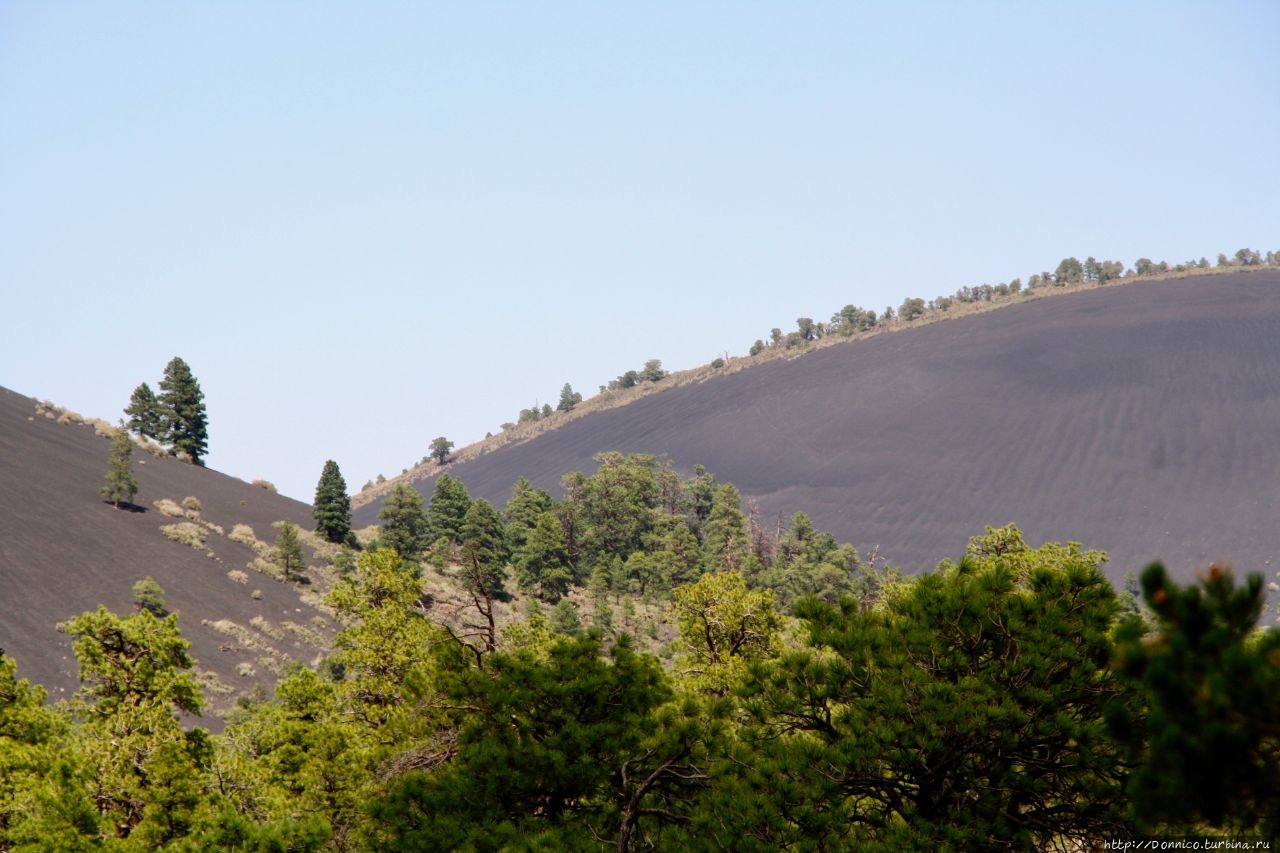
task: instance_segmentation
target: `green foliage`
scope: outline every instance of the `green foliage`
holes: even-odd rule
[[[1156,618],[1154,629],[1135,616],[1128,619],[1117,632],[1115,660],[1118,671],[1140,691],[1146,707],[1145,717],[1123,708],[1113,711],[1113,729],[1129,742],[1140,762],[1128,785],[1135,815],[1146,832],[1162,826],[1190,830],[1205,824],[1228,832],[1276,837],[1280,832],[1280,633],[1254,630],[1265,600],[1261,575],[1252,575],[1239,587],[1229,573],[1214,566],[1199,585],[1181,587],[1171,582],[1162,566],[1154,563],[1141,576],[1142,591]]]
[[[347,541],[351,531],[352,520],[350,499],[347,493],[347,485],[336,462],[332,460],[326,460],[316,489],[313,507],[313,516],[317,523],[317,532],[328,541],[334,543],[343,543]]]
[[[810,649],[754,668],[744,693],[754,723],[744,734],[751,753],[726,789],[744,797],[757,789],[760,799],[739,803],[740,815],[748,815],[741,833],[784,847],[801,843],[830,849],[852,844],[917,849],[1043,849],[1051,844],[1086,845],[1096,838],[1129,834],[1123,792],[1127,766],[1105,731],[1104,708],[1132,703],[1133,695],[1108,672],[1109,634],[1117,608],[1114,592],[1097,567],[1103,556],[1071,545],[1029,549],[1012,526],[980,538],[965,560],[923,577],[869,611],[852,598],[836,606],[808,598],[796,611],[807,624]],[[762,791],[753,786],[772,779]]]
[[[354,574],[339,579],[325,601],[351,623],[335,638],[336,658],[346,672],[340,690],[367,724],[373,727],[382,726],[407,700],[406,683],[412,673],[427,664],[430,643],[437,637],[437,631],[426,618],[420,605],[421,585],[394,550],[382,548],[361,553]]]
[[[199,688],[189,671],[194,663],[188,652],[189,644],[180,634],[175,614],[159,620],[147,609],[122,618],[100,607],[96,612],[81,614],[59,627],[73,637],[82,685],[73,706],[84,725],[86,750],[74,761],[83,774],[84,784],[68,777],[64,796],[50,802],[50,808],[61,812],[82,813],[84,800],[79,805],[65,800],[88,788],[99,821],[122,838],[129,837],[135,849],[155,849],[187,833],[201,794],[194,780],[207,754],[208,736],[201,730],[182,733],[177,713],[199,714],[202,703]]]
[[[423,497],[416,489],[403,483],[397,483],[384,501],[378,515],[382,523],[379,538],[380,545],[391,549],[405,559],[416,560],[430,540],[428,521],[423,509]]]
[[[161,391],[159,398],[164,420],[163,427],[164,438],[172,447],[175,454],[184,454],[195,464],[202,464],[202,457],[207,453],[208,435],[207,417],[202,390],[187,364],[180,357],[174,357],[167,365],[159,386]]]
[[[61,713],[45,706],[45,692],[40,686],[31,686],[27,680],[17,678],[15,661],[0,652],[0,850],[7,850],[25,835],[38,834],[38,827],[27,826],[26,830],[15,830],[31,817],[36,792],[50,776],[51,766],[55,759],[55,742],[65,733],[68,723]],[[93,824],[92,813],[83,816],[85,824]]]
[[[122,503],[130,503],[137,494],[139,485],[132,472],[130,461],[133,443],[125,429],[121,428],[117,430],[111,441],[111,446],[104,486],[99,490],[103,497],[119,508]]]
[[[898,313],[899,317],[904,321],[911,321],[921,316],[925,313],[925,301],[921,298],[906,298],[900,307]]]
[[[637,795],[631,830],[643,819],[657,823],[656,817],[641,818],[641,807],[657,800],[662,773],[643,792],[634,785],[634,777],[649,778],[658,768],[640,763],[659,727],[658,709],[672,694],[654,660],[637,654],[621,640],[605,660],[598,639],[589,637],[557,641],[541,659],[533,650],[493,654],[491,673],[464,671],[447,688],[454,702],[478,709],[459,736],[454,760],[430,773],[409,773],[394,782],[372,808],[382,830],[378,841],[383,848],[402,851],[534,849],[599,850],[598,838],[618,838],[624,826],[618,804],[629,793]],[[675,781],[674,763],[666,775]]]
[[[685,682],[695,689],[723,697],[745,675],[747,662],[769,658],[777,649],[780,636],[781,620],[775,609],[775,599],[771,590],[749,591],[742,576],[734,571],[705,575],[692,584],[673,590],[672,614],[678,630],[677,649],[685,654],[679,664]]]
[[[272,560],[280,569],[286,582],[302,574],[306,568],[301,543],[297,526],[291,521],[286,520],[277,523],[277,540],[272,552]]]
[[[748,552],[745,518],[741,509],[741,496],[737,488],[731,484],[723,484],[715,488],[705,528],[705,549],[708,567],[713,570],[724,570],[735,571],[741,568]]]
[[[441,436],[432,440],[429,449],[430,456],[435,459],[438,465],[442,465],[447,461],[450,451],[454,448],[454,443],[446,438]]]
[[[556,407],[557,411],[566,412],[570,411],[583,401],[582,395],[574,391],[571,385],[566,382],[561,390],[559,401]]]
[[[1084,277],[1084,268],[1080,261],[1073,257],[1062,259],[1054,274],[1054,280],[1057,285],[1074,284],[1081,282]]]
[[[567,546],[559,516],[549,511],[538,515],[534,527],[527,532],[524,542],[515,548],[514,559],[519,583],[522,589],[533,592],[540,598],[549,602],[558,601],[568,590],[573,578]]]
[[[437,477],[426,515],[430,542],[443,537],[455,544],[462,542],[462,530],[464,519],[471,505],[471,499],[462,481],[446,473],[442,473]]]
[[[160,402],[148,384],[144,382],[135,389],[131,396],[129,406],[125,409],[127,428],[138,435],[157,441],[165,439],[164,426],[164,410]]]
[[[663,369],[661,360],[657,359],[651,359],[646,361],[640,373],[639,378],[644,381],[653,382],[658,382],[667,376],[667,372]]]
[[[134,583],[132,587],[132,596],[134,603],[137,607],[151,612],[154,616],[162,618],[167,615],[165,592],[159,583],[152,576],[147,577]]]

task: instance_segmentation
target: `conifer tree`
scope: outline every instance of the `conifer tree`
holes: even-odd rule
[[[345,542],[351,531],[351,506],[345,481],[336,462],[328,459],[325,464],[316,489],[313,507],[313,516],[317,523],[317,532],[330,542],[339,543]]]
[[[155,440],[161,440],[164,436],[164,420],[163,409],[158,399],[148,384],[144,382],[137,387],[131,396],[129,406],[124,410],[128,418],[127,425],[128,429],[139,435]]]
[[[112,439],[106,482],[100,491],[104,498],[119,508],[122,503],[129,503],[137,493],[139,485],[131,470],[130,460],[132,449],[132,441],[123,425],[116,432]]]
[[[384,522],[379,537],[382,546],[395,550],[399,556],[407,560],[417,560],[429,541],[428,536],[427,519],[423,512],[423,499],[421,493],[404,483],[397,483],[385,500],[378,516]]]
[[[281,568],[286,581],[291,579],[296,574],[300,575],[305,567],[303,554],[297,526],[291,521],[285,520],[277,524],[278,534],[277,540],[273,553],[274,562]]]
[[[582,402],[582,394],[574,391],[570,383],[565,383],[562,388],[557,408],[558,411],[567,412],[572,410],[578,404]]]
[[[429,536],[429,540],[433,542],[443,537],[456,544],[461,543],[463,521],[472,504],[470,496],[461,480],[444,473],[437,478],[431,499],[426,512]]]
[[[187,364],[180,357],[174,357],[165,368],[164,378],[160,382],[160,401],[164,418],[164,435],[175,454],[183,453],[195,464],[200,465],[202,458],[207,452],[207,417],[202,390]]]
[[[438,465],[443,465],[447,460],[450,452],[454,446],[454,442],[450,441],[442,435],[432,440],[429,450],[431,456],[436,460]]]

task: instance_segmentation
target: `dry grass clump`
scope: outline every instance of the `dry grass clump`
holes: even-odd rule
[[[247,584],[248,580],[248,575],[246,572],[239,570],[231,570],[227,572],[227,577],[233,582],[241,584]]]
[[[182,500],[181,505],[187,518],[194,520],[198,518],[203,508],[199,499],[194,496],[187,496]]]
[[[219,536],[225,536],[225,529],[220,525],[210,522],[206,521],[202,522],[207,529]]]
[[[96,435],[109,438],[114,436],[119,429],[103,419],[97,418],[90,418],[85,422],[93,427]]]
[[[153,506],[164,515],[168,517],[178,518],[182,518],[186,517],[186,512],[179,504],[167,498],[163,498],[153,502]]]
[[[160,526],[161,532],[170,540],[184,544],[196,550],[204,549],[206,538],[206,531],[200,526],[190,522],[182,522],[175,524]]]
[[[256,674],[253,665],[249,662],[245,661],[238,664],[237,667],[237,673],[243,677],[252,677]]]
[[[272,493],[277,493],[276,485],[264,479],[255,479],[251,481],[251,485],[252,485],[262,488]]]
[[[262,615],[252,617],[249,624],[255,629],[265,635],[277,641],[285,639],[285,635],[283,631],[273,625],[266,619]]]
[[[253,530],[249,525],[243,524],[235,524],[232,529],[228,537],[232,540],[248,546],[253,547],[258,543],[256,536]]]
[[[234,638],[238,645],[242,649],[274,656],[278,656],[279,652],[272,646],[264,641],[258,633],[229,619],[223,619],[215,621],[202,620],[202,623],[220,634]]]
[[[255,557],[252,561],[247,564],[247,567],[255,571],[269,576],[277,580],[283,581],[285,579],[282,571],[277,565],[262,557]]]
[[[197,670],[195,674],[198,683],[205,694],[226,695],[233,693],[235,689],[223,682],[215,672],[208,670]]]

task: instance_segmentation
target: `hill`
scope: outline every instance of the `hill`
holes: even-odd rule
[[[641,397],[633,403],[570,420],[558,429],[446,466],[474,493],[502,505],[517,477],[554,490],[567,470],[593,471],[592,456],[606,450],[665,454],[682,471],[700,463],[759,503],[765,519],[804,510],[822,528],[911,572],[931,568],[940,555],[961,553],[967,538],[987,525],[1016,521],[1032,541],[1072,539],[1110,552],[1113,578],[1161,558],[1182,578],[1214,560],[1269,573],[1280,552],[1280,529],[1274,524],[1280,452],[1280,272],[1266,271],[1137,282],[1022,303],[894,334],[854,340]],[[356,510],[357,525],[375,522],[378,506],[370,503]],[[429,495],[430,477],[414,483]]]
[[[18,661],[20,674],[46,686],[52,699],[66,697],[76,688],[77,670],[68,639],[55,629],[58,622],[102,604],[118,613],[132,610],[132,584],[150,575],[165,589],[168,610],[179,614],[179,625],[192,647],[207,701],[216,713],[240,696],[269,688],[288,660],[314,661],[327,647],[335,627],[315,603],[328,577],[320,570],[311,572],[316,584],[290,585],[251,567],[255,558],[276,536],[271,523],[287,518],[308,530],[312,525],[309,506],[212,470],[135,449],[132,467],[141,487],[132,509],[116,509],[100,497],[110,442],[93,423],[8,390],[0,389],[0,574],[5,602],[0,617],[0,648]],[[198,549],[166,537],[160,527],[184,522],[203,532],[204,545]],[[163,499],[179,505],[189,496],[198,499],[200,511],[172,518],[155,505]],[[248,525],[260,541],[256,547],[235,525]]]

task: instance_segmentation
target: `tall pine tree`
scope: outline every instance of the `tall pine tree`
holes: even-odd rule
[[[202,458],[207,452],[207,417],[202,390],[187,364],[180,357],[174,357],[165,368],[164,377],[160,383],[161,394],[159,399],[163,410],[164,422],[164,433],[175,454],[183,453],[195,464],[200,465]]]
[[[164,415],[160,402],[148,384],[144,382],[137,387],[131,396],[129,406],[124,410],[128,418],[127,425],[128,429],[142,436],[155,440],[161,440],[164,436]]]
[[[317,523],[317,532],[333,543],[345,542],[351,530],[351,506],[345,481],[336,462],[328,459],[325,464],[316,489],[313,507],[313,515]]]

